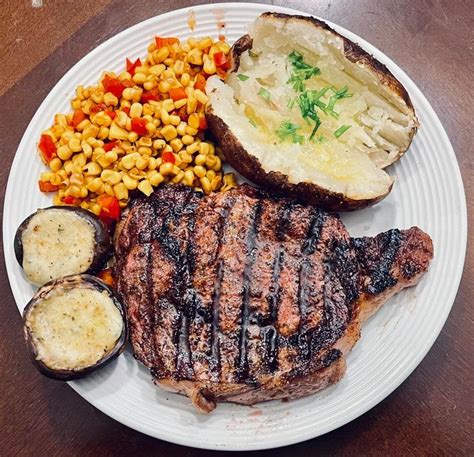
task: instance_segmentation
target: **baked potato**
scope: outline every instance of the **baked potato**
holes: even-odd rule
[[[419,125],[411,101],[405,89],[386,67],[354,43],[337,33],[323,22],[311,17],[264,13],[252,25],[248,34],[237,40],[232,49],[232,67],[225,82],[214,76],[208,79],[206,89],[210,101],[207,111],[208,123],[228,162],[245,177],[262,187],[318,205],[330,210],[354,210],[373,204],[386,196],[392,188],[393,180],[383,169],[400,158],[408,148]]]

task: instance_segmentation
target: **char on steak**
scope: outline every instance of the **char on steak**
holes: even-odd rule
[[[148,198],[139,198],[133,201],[117,227],[115,276],[117,288],[127,305],[132,344],[136,358],[150,369],[155,383],[166,389],[187,395],[198,409],[210,412],[220,400],[252,405],[265,400],[302,397],[339,381],[345,372],[345,355],[359,339],[361,323],[395,293],[416,283],[427,269],[434,252],[429,236],[416,227],[405,230],[393,229],[373,237],[351,238],[338,216],[292,200],[274,197],[247,185],[205,197],[187,187],[168,185],[160,188]]]

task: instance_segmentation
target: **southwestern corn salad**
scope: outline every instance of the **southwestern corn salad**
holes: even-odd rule
[[[55,192],[54,205],[78,205],[106,219],[118,219],[121,209],[127,205],[130,191],[137,190],[148,196],[153,192],[153,188],[165,182],[182,183],[208,194],[213,191],[229,189],[235,185],[234,174],[222,174],[222,157],[211,142],[205,140],[206,121],[204,113],[208,98],[205,92],[206,78],[215,73],[224,78],[230,65],[229,58],[230,46],[224,41],[213,41],[209,36],[201,39],[190,38],[182,43],[176,38],[157,38],[149,45],[146,59],[126,60],[126,70],[118,75],[106,71],[98,85],[86,87],[78,86],[71,102],[73,114],[56,114],[53,126],[42,133],[38,146],[42,158],[50,170],[40,175],[39,187],[42,192]]]

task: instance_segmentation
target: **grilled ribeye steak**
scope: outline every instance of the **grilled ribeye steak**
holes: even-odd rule
[[[185,187],[170,185],[159,188],[151,197],[134,199],[117,228],[115,277],[118,290],[127,305],[132,344],[136,358],[150,368],[154,381],[163,388],[188,395],[197,408],[210,412],[219,400],[248,404],[280,398],[296,398],[310,394],[340,380],[345,371],[344,355],[359,339],[361,322],[393,294],[416,283],[428,267],[433,252],[431,238],[416,227],[406,230],[391,230],[372,238],[351,239],[338,216],[283,198],[273,198],[247,185],[205,197]]]

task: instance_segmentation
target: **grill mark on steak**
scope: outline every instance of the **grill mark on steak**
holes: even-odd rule
[[[196,306],[193,320],[190,326],[190,345],[194,370],[199,379],[211,379],[216,382],[219,380],[220,370],[220,359],[218,337],[218,303],[220,299],[220,285],[222,278],[222,267],[220,257],[220,252],[224,227],[226,220],[235,200],[230,193],[212,195],[213,205],[199,205],[196,210],[194,236],[193,241],[194,262],[191,280],[196,299]]]
[[[243,271],[247,256],[247,240],[249,236],[255,215],[255,205],[257,200],[250,198],[238,199],[231,209],[224,227],[220,252],[220,259],[222,263],[222,271],[221,292],[218,304],[219,310],[219,346],[221,366],[221,381],[237,382],[237,371],[240,349],[239,344],[242,320],[242,304],[244,293],[244,276]]]
[[[248,320],[247,358],[248,362],[248,375],[253,381],[261,374],[275,368],[276,332],[274,327],[277,303],[279,270],[278,259],[281,258],[280,251],[280,244],[276,237],[275,228],[280,219],[281,203],[262,198],[260,202],[260,210],[259,219],[256,229],[255,246],[256,250],[253,264],[249,273],[248,302],[249,315]]]
[[[359,261],[366,268],[366,278],[365,291],[373,296],[381,293],[386,289],[393,286],[397,283],[397,279],[390,272],[401,244],[402,238],[400,231],[397,229],[393,229],[378,235],[374,238],[365,237],[354,240],[356,247],[360,253],[364,253],[364,255],[360,256]],[[365,248],[363,251],[361,247]]]
[[[262,209],[262,203],[260,199],[253,208],[253,218],[248,235],[245,248],[246,256],[243,272],[243,295],[241,317],[238,367],[237,378],[241,381],[248,377],[249,369],[247,355],[247,346],[250,306],[250,294],[251,280],[250,276],[256,257],[258,249],[257,242],[258,226],[260,221]]]

